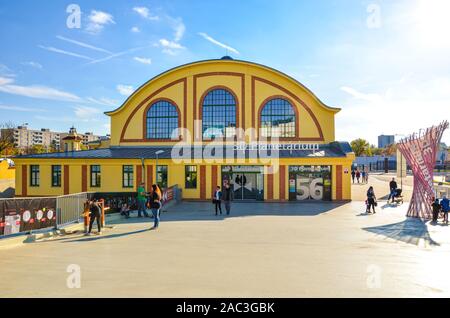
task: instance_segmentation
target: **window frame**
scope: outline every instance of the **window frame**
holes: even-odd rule
[[[90,165],[90,187],[93,188],[100,188],[101,186],[101,165]],[[99,168],[98,171],[93,171],[94,166]],[[95,184],[93,183],[94,179],[96,181]],[[93,176],[95,173],[95,178],[93,178]]]
[[[134,166],[132,165],[122,165],[122,187],[125,188],[134,188]],[[125,171],[126,168],[131,168],[131,172],[129,171]],[[129,182],[127,186],[125,181]],[[127,179],[124,177],[127,176]],[[130,177],[131,175],[131,179]]]
[[[233,90],[225,86],[219,86],[221,85],[212,87],[205,91],[202,97],[201,97],[199,106],[200,110],[200,118],[202,122],[201,131],[201,136],[202,140],[213,140],[216,138],[236,138],[237,134],[237,129],[239,126],[239,100],[237,96]],[[205,122],[210,123],[205,120],[205,113],[209,113],[205,109],[205,107],[213,109],[218,107],[223,108],[218,112],[223,113],[216,116],[214,116],[214,111],[212,110],[210,115],[206,115],[212,119],[212,120],[216,117],[227,117],[227,107],[234,107],[234,125],[235,131],[233,135],[229,136],[226,135],[226,130],[227,126],[225,120],[223,126],[222,137],[215,136],[207,137],[205,135]],[[227,101],[223,104],[218,104],[214,105],[213,103],[205,105],[205,101],[210,94],[222,90],[229,94],[234,100],[234,104],[227,104]],[[210,125],[213,126],[214,122],[213,120]]]
[[[186,165],[185,168],[185,189],[197,189],[198,172],[198,168],[197,165]],[[195,173],[195,184],[193,184],[193,181],[187,181],[187,178],[188,176],[192,178],[192,174],[193,176]],[[195,168],[195,171],[190,171],[189,168]]]
[[[155,167],[156,171],[155,181],[156,183],[161,189],[168,188],[168,165],[159,165]],[[159,180],[160,173],[163,173],[159,171],[158,172],[158,168],[161,168],[165,168],[166,177],[165,184],[166,182],[165,187],[163,186],[162,181]]]
[[[54,187],[61,187],[62,183],[62,166],[60,165],[51,165],[51,186]],[[56,172],[57,182],[58,183],[53,182],[55,181],[55,172]],[[56,170],[54,169],[58,167],[59,169],[59,171],[54,171]]]
[[[30,183],[30,187],[39,187],[40,185],[40,165],[30,165],[30,177],[29,181]],[[38,168],[35,170],[33,170],[33,168]]]
[[[299,112],[297,106],[294,101],[286,96],[280,95],[274,95],[265,99],[261,104],[258,114],[258,135],[265,138],[270,138],[272,135],[272,133],[264,134],[263,131],[269,128],[263,128],[263,113],[264,110],[268,105],[271,101],[279,99],[286,101],[291,107],[293,111],[294,115],[294,136],[282,136],[276,137],[280,140],[299,140]],[[276,114],[270,116],[281,116],[283,115]]]
[[[164,102],[168,103],[175,108],[177,115],[177,128],[179,129],[181,125],[181,116],[179,108],[177,104],[173,100],[166,98],[160,98],[151,102],[146,108],[144,112],[143,139],[151,141],[169,141],[178,140],[181,138],[171,139],[172,131],[169,134],[169,136],[159,137],[150,137],[149,132],[149,119],[154,118],[161,118],[159,117],[148,117],[149,113],[154,106],[160,102]],[[175,118],[175,116],[166,116],[165,118],[169,119],[171,118]],[[158,126],[154,129],[158,132]]]

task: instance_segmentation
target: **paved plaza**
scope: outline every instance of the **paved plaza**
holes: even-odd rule
[[[450,248],[450,228],[442,225],[433,225],[404,217],[407,205],[391,206],[381,202],[377,214],[368,216],[361,201],[346,204],[328,203],[235,203],[230,217],[213,216],[212,204],[194,202],[182,203],[163,213],[160,229],[150,232],[151,220],[134,218],[116,221],[113,228],[106,229],[103,235],[86,237],[80,233],[53,238],[0,251],[0,296],[5,297],[188,297],[450,297],[450,279],[444,268],[448,264]],[[81,288],[67,288],[67,267],[73,263],[81,269]]]

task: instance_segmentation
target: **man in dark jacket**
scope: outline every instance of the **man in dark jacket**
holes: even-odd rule
[[[225,185],[223,193],[222,198],[223,199],[226,211],[227,216],[228,215],[230,214],[231,206],[231,202],[233,199],[233,191],[228,183],[228,181]]]
[[[390,189],[390,193],[388,199],[388,203],[391,198],[392,198],[392,202],[393,204],[394,200],[396,193],[397,188],[397,184],[394,177],[393,179],[392,177],[392,181],[389,183]]]
[[[90,203],[89,209],[90,211],[90,218],[89,229],[87,234],[90,235],[94,221],[97,220],[98,234],[101,234],[101,210],[99,205],[97,201],[96,200],[92,200]]]

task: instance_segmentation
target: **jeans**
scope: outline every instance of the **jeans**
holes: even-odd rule
[[[95,220],[97,220],[98,232],[101,232],[101,217],[99,213],[91,213],[90,216],[90,220],[88,233],[91,233],[92,227]]]
[[[389,194],[388,201],[392,198],[392,202],[393,202],[396,194],[396,189],[391,189],[390,196]]]
[[[215,203],[215,209],[216,215],[217,215],[219,211],[221,215],[222,214],[221,201],[222,200],[216,200]]]
[[[154,226],[156,229],[159,225],[160,216],[159,213],[160,215],[159,209],[153,208],[151,209],[154,219]]]
[[[231,206],[231,201],[224,201],[224,203],[227,216],[228,215],[230,214]]]
[[[148,217],[149,216],[146,210],[146,205],[145,207],[146,202],[142,200],[138,200],[137,202],[138,208],[138,217],[141,217],[142,216],[141,212],[143,212],[145,217]]]

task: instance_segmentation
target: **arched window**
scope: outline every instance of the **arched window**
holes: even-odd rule
[[[213,89],[204,97],[202,107],[202,132],[203,138],[208,139],[216,137],[225,137],[234,136],[236,133],[236,101],[233,95],[227,89]]]
[[[173,131],[178,128],[179,120],[179,115],[176,106],[170,102],[165,100],[160,100],[151,105],[147,112],[146,117],[146,135],[147,139],[170,139]]]
[[[296,114],[293,107],[290,102],[282,98],[274,98],[269,101],[263,106],[260,117],[260,124],[261,122],[260,130],[263,137],[296,137]]]

